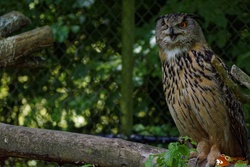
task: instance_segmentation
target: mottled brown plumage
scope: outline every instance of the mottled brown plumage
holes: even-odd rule
[[[197,149],[199,162],[208,159],[206,166],[214,166],[218,155],[225,154],[234,157],[242,157],[246,158],[248,153],[247,142],[247,132],[244,120],[244,117],[240,102],[238,102],[233,94],[227,87],[211,63],[212,57],[216,57],[223,63],[214,53],[207,44],[200,27],[196,20],[194,15],[179,13],[164,15],[158,19],[156,29],[156,40],[159,47],[159,54],[162,62],[163,82],[167,105],[181,136],[188,136],[198,143]]]

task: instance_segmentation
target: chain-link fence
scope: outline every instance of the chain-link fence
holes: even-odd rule
[[[51,26],[55,35],[55,42],[53,47],[37,54],[44,60],[41,67],[31,68],[10,67],[1,69],[0,76],[1,80],[0,91],[0,122],[31,127],[55,129],[88,134],[116,135],[121,133],[120,129],[122,125],[120,120],[122,116],[120,107],[121,89],[121,79],[122,61],[121,57],[122,41],[122,0],[74,0],[70,1],[60,0],[53,1],[49,0],[0,1],[0,14],[2,15],[14,10],[18,10],[30,18],[33,23],[27,28],[30,29],[45,25]],[[201,16],[200,22],[207,40],[215,52],[229,65],[236,64],[250,75],[250,31],[250,2],[246,0],[237,1],[231,0],[223,1],[188,0],[184,1],[170,0],[166,1],[162,0],[136,0],[135,5],[134,57],[133,68],[133,84],[133,124],[132,133],[145,136],[178,136],[178,132],[167,109],[162,89],[161,72],[161,67],[157,49],[154,38],[154,32],[155,20],[158,16],[173,12],[183,12],[194,13]],[[247,126],[249,126],[250,117],[248,113],[250,110],[249,106],[244,106],[246,114]]]

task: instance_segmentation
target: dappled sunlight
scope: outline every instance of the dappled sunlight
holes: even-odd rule
[[[75,127],[79,127],[77,128],[87,125],[87,121],[86,121],[85,117],[81,116],[78,115],[78,116],[73,117],[73,120],[75,124]]]
[[[10,81],[10,79],[6,73],[5,72],[2,76],[1,80],[0,91],[0,99],[2,99],[2,100],[6,98],[9,94],[9,86],[8,85]]]
[[[68,128],[68,124],[66,120],[66,118],[67,112],[64,110],[62,110],[61,113],[61,118],[57,125],[63,129],[66,130]],[[54,123],[55,125],[55,122]]]

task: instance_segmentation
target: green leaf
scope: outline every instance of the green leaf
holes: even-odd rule
[[[68,38],[69,30],[68,26],[60,26],[59,24],[55,24],[51,26],[54,36],[55,41],[59,42],[63,42]]]
[[[173,164],[173,158],[170,152],[169,151],[165,153],[164,156],[164,160],[167,166],[172,166]]]
[[[154,165],[153,164],[153,160],[155,157],[155,155],[149,155],[149,157],[146,161],[145,163],[145,167],[153,167]]]
[[[78,33],[80,29],[80,26],[76,25],[72,25],[74,26],[71,26],[71,31],[74,33]]]
[[[235,164],[234,167],[247,167],[247,165],[245,164]]]
[[[94,166],[90,164],[86,164],[82,166],[80,167],[90,167]]]
[[[181,143],[178,147],[178,152],[182,155],[186,157],[188,157],[190,152],[190,150],[186,145],[182,144]]]

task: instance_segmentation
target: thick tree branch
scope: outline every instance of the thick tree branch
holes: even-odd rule
[[[16,60],[20,58],[28,55],[44,48],[52,45],[53,43],[53,36],[51,28],[48,26],[43,26],[45,27],[38,28],[15,36],[0,40],[0,66],[5,66],[14,64]]]
[[[50,161],[56,162],[61,165],[65,163],[77,164],[77,165],[86,163],[95,164],[96,166],[115,167],[129,166],[130,167],[143,167],[146,160],[149,154],[155,154],[167,151],[164,149],[127,141],[120,139],[112,139],[88,135],[58,131],[47,130],[15,126],[6,124],[0,123],[0,156],[5,158],[10,156],[17,157]]]
[[[22,66],[26,65],[31,66],[36,66],[36,64],[31,61],[26,57],[31,55],[31,54],[49,46],[52,46],[53,42],[53,34],[51,28],[48,26],[46,26],[29,31],[18,35],[6,38],[2,38],[4,37],[28,24],[32,23],[29,19],[22,14],[18,12],[12,12],[0,17],[0,67],[13,66],[13,65]],[[22,62],[22,65],[19,63]]]
[[[31,24],[31,20],[25,16],[21,13],[16,11],[14,11],[0,17],[0,38],[8,36],[10,34],[15,31],[20,29],[25,26]]]
[[[218,59],[214,56],[211,61],[211,62],[225,83],[232,92],[233,92],[237,99],[243,103],[250,103],[250,96],[243,93],[242,92],[239,87],[231,78],[228,74],[224,67]],[[241,78],[240,76],[239,78]]]

